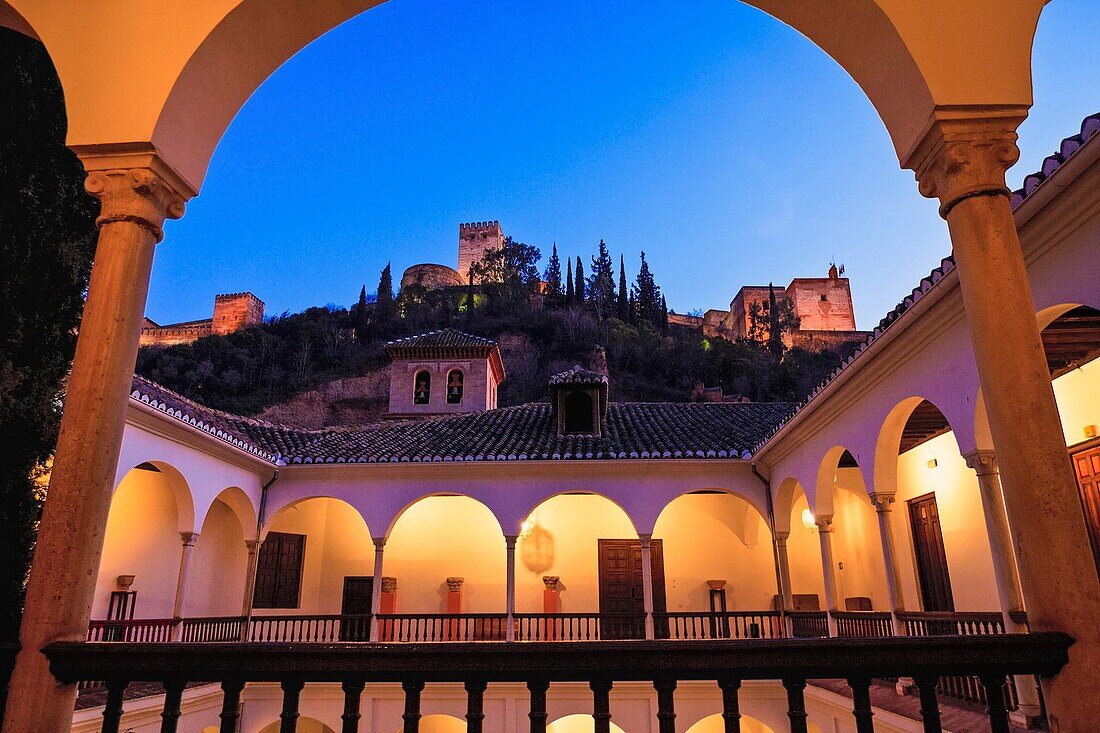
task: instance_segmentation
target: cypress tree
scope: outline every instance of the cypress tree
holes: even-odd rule
[[[574,291],[575,301],[576,305],[583,306],[585,303],[585,282],[583,266],[580,256],[576,257],[576,268],[574,274],[575,280]]]
[[[615,285],[613,269],[613,262],[609,254],[605,241],[601,239],[598,245],[598,256],[591,259],[592,273],[590,278],[588,291],[589,301],[600,320],[610,316],[615,300]]]
[[[356,339],[361,344],[366,343],[368,338],[369,326],[369,316],[366,298],[365,285],[363,285],[357,303],[352,310],[352,315],[353,327]]]
[[[466,319],[468,323],[472,318],[473,311],[475,306],[473,281],[474,271],[472,265],[468,272],[468,278],[466,300]]]
[[[548,305],[555,306],[560,304],[562,297],[562,274],[560,268],[560,262],[556,248],[556,241],[552,249],[552,254],[549,260],[545,274],[546,286],[546,301]]]
[[[659,327],[660,309],[660,302],[661,294],[650,271],[643,251],[641,255],[641,263],[635,286],[637,303],[637,315],[641,319],[649,322],[653,325]]]
[[[773,284],[769,282],[769,320],[768,347],[773,356],[777,359],[781,357],[783,352],[782,329],[778,303]]]
[[[666,297],[662,294],[661,298],[660,321],[660,329],[662,334],[667,334],[668,330],[668,310]]]
[[[574,280],[572,270],[572,259],[567,260],[567,271],[566,284],[565,303],[566,307],[573,307],[575,304],[575,293]]]
[[[620,321],[627,322],[629,318],[629,304],[628,300],[629,294],[629,290],[626,279],[624,258],[621,254],[620,259],[620,268],[617,298],[617,316]]]

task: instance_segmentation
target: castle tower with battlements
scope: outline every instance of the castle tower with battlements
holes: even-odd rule
[[[469,277],[471,265],[483,257],[486,249],[498,249],[504,245],[504,236],[498,220],[460,224],[459,231],[458,272],[464,281]]]

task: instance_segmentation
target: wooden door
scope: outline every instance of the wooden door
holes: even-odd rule
[[[947,561],[936,501],[934,494],[928,494],[908,501],[917,564],[919,582],[925,611],[953,611],[954,607]]]
[[[598,543],[599,573],[599,596],[601,620],[601,637],[609,639],[644,638],[644,594],[643,589],[641,544],[639,540],[622,540],[600,539]],[[660,540],[652,540],[650,544],[654,607],[654,613],[663,613],[665,609],[665,591],[662,544]]]
[[[352,614],[361,618],[341,620],[340,631],[340,639],[346,641],[369,641],[369,630],[370,624],[368,616],[371,612],[373,587],[373,576],[345,576],[344,582],[341,614],[347,616]]]
[[[1085,517],[1096,565],[1100,570],[1100,447],[1097,447],[1074,453],[1071,457],[1073,461]]]

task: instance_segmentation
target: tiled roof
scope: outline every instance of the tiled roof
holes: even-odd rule
[[[751,447],[792,407],[789,403],[626,403],[609,405],[603,436],[559,436],[550,404],[536,403],[472,414],[363,427],[303,430],[206,408],[147,379],[135,375],[130,397],[256,456],[277,464],[433,462],[444,461],[552,460],[688,458],[749,458]]]
[[[608,384],[608,379],[607,375],[576,365],[574,367],[563,372],[552,375],[548,381],[551,386],[563,385],[602,384]]]
[[[496,342],[489,339],[465,333],[452,328],[446,328],[388,342],[385,346],[388,349],[441,349],[493,348],[497,346]]]
[[[300,452],[319,437],[321,431],[304,430],[239,416],[205,407],[144,377],[135,375],[132,382],[131,399],[143,403],[247,452],[269,461],[276,462],[283,456]]]
[[[1100,112],[1085,118],[1082,122],[1079,133],[1063,139],[1057,151],[1044,159],[1041,169],[1025,177],[1021,188],[1013,192],[1011,199],[1011,205],[1014,209],[1019,205],[1050,177],[1079,149],[1095,135],[1100,131]]]
[[[751,446],[791,407],[786,403],[630,403],[609,405],[603,437],[572,435],[559,437],[550,404],[533,403],[473,414],[364,429],[333,430],[302,453],[287,458],[287,463],[365,463],[539,460],[694,458],[749,458]]]
[[[794,406],[753,448],[753,454],[759,450],[830,383],[893,324],[948,273],[955,268],[955,260],[952,255],[941,260],[940,266],[932,270],[909,295],[883,318],[863,343],[859,345],[847,359],[812,390],[808,396]],[[1085,118],[1082,123],[1080,133],[1062,140],[1059,151],[1045,159],[1041,170],[1025,177],[1023,187],[1011,195],[1011,207],[1015,209],[1076,152],[1100,132],[1100,112]]]

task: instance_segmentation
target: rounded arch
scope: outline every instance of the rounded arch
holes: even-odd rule
[[[202,527],[215,502],[220,502],[230,509],[239,523],[243,537],[247,539],[255,538],[257,532],[258,514],[252,500],[244,490],[236,486],[229,486],[217,494],[200,517],[196,520],[196,526]]]
[[[421,717],[419,721],[419,725],[418,729],[419,733],[466,733],[467,727],[466,721],[454,716],[443,714],[429,714]],[[394,733],[401,733],[402,728],[398,728]]]
[[[623,514],[630,525],[632,534],[637,536],[637,523],[628,510],[621,501],[605,493],[592,490],[575,491],[563,490],[551,494],[541,498],[524,513],[521,520],[520,531],[540,507],[559,497],[566,496],[591,496],[611,503]]]
[[[571,714],[558,718],[547,726],[546,733],[593,733],[595,729],[594,720],[591,715],[579,714]],[[611,721],[609,729],[612,733],[626,733],[623,729]]]
[[[858,482],[866,486],[861,468],[851,452],[843,445],[836,445],[827,450],[819,463],[815,482],[813,502],[810,507],[815,516],[832,516],[835,510],[834,503],[835,488],[840,468],[853,469],[857,472]]]
[[[457,498],[466,499],[479,505],[493,518],[496,528],[503,537],[505,533],[504,526],[497,514],[489,504],[481,498],[473,496],[467,493],[440,490],[417,495],[414,499],[408,501],[394,514],[387,528],[385,535],[388,539],[392,534],[394,529],[403,517],[414,507],[426,501],[437,498]]]
[[[873,473],[873,491],[885,493],[895,493],[898,487],[898,456],[913,445],[947,432],[953,432],[951,424],[937,405],[919,394],[901,400],[891,409],[883,420],[876,440]]]
[[[30,23],[8,3],[4,0],[0,0],[0,26],[18,32],[35,40],[41,42],[37,33]]]
[[[410,386],[412,390],[413,404],[420,405],[430,404],[432,388],[432,371],[426,367],[421,367],[414,371]]]
[[[191,532],[196,531],[196,516],[194,496],[189,483],[182,472],[173,464],[160,460],[153,460],[139,463],[130,468],[122,477],[116,485],[114,491],[115,496],[127,480],[144,474],[135,474],[134,471],[142,471],[148,474],[159,474],[162,478],[163,484],[171,493],[174,499],[177,513],[178,531],[183,532]]]
[[[779,533],[790,532],[792,528],[791,518],[794,504],[799,495],[805,495],[805,491],[798,479],[792,476],[787,476],[776,485],[774,500],[774,511],[775,531]]]
[[[302,716],[297,719],[297,725],[296,729],[297,733],[336,733],[333,729],[319,720],[306,716]],[[281,721],[273,721],[261,729],[259,733],[279,733],[281,724]]]
[[[372,536],[366,519],[358,507],[344,499],[322,494],[316,494],[296,498],[280,506],[264,519],[263,525],[260,530],[259,539],[264,539],[277,521],[291,510],[308,502],[322,500],[332,501],[351,509],[361,522],[368,536]]]
[[[710,610],[712,589],[718,592],[719,601],[724,600],[726,610],[757,610],[770,608],[777,592],[774,559],[766,515],[744,497],[729,490],[703,490],[683,493],[664,506],[654,526],[653,538],[662,542],[665,577],[673,582],[666,583],[666,607],[669,612]],[[707,537],[707,543],[698,542],[698,537]],[[716,587],[716,581],[725,582],[723,587]]]
[[[689,727],[685,733],[722,733],[726,730],[724,720],[721,714],[716,713],[702,718]],[[754,717],[741,713],[740,724],[742,733],[775,733],[774,729]]]

